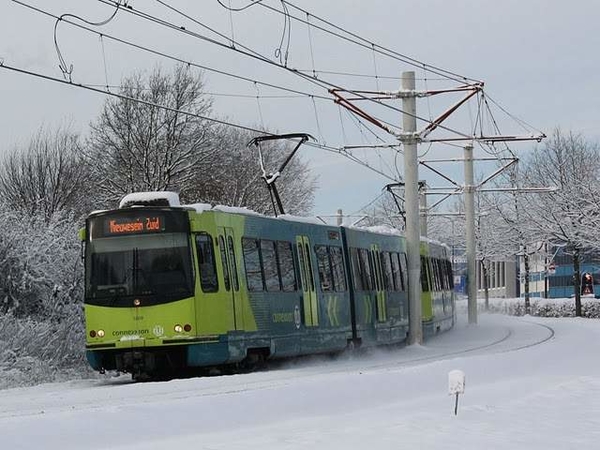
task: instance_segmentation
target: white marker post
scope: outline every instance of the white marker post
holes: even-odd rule
[[[448,373],[449,387],[449,395],[455,395],[455,405],[454,412],[457,416],[458,406],[459,394],[464,394],[465,386],[465,374],[460,370],[453,370]]]

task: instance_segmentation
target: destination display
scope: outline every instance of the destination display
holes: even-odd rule
[[[110,218],[105,218],[104,221],[105,226],[104,231],[105,235],[116,235],[134,233],[157,232],[164,231],[164,217],[160,216],[149,216],[145,217],[137,217],[133,219],[128,217]]]
[[[183,211],[162,211],[154,209],[154,210],[118,212],[108,212],[88,219],[88,232],[91,238],[97,238],[118,236],[149,234],[168,232],[189,232],[189,223],[187,219],[187,213]]]

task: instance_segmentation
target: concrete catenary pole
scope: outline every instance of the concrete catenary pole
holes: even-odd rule
[[[468,324],[477,324],[477,285],[476,262],[475,220],[475,204],[474,197],[475,191],[474,180],[473,157],[473,145],[468,145],[464,147],[464,166],[465,184],[464,191],[465,213],[466,239],[467,267],[467,274],[468,314]]]
[[[415,72],[409,71],[402,73],[402,85],[403,133],[401,139],[404,150],[404,172],[407,252],[408,265],[409,331],[409,344],[419,344],[423,343],[420,274],[420,237],[418,169],[416,130],[416,107]]]

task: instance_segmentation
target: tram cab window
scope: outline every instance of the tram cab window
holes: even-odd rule
[[[218,290],[218,286],[214,250],[212,237],[206,233],[202,233],[197,235],[196,236],[196,244],[199,268],[201,279],[201,287],[204,292],[215,292]]]

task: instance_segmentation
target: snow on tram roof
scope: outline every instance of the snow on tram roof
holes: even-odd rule
[[[356,226],[347,228],[352,228],[360,230],[367,231],[379,234],[389,235],[402,236],[405,234],[396,228],[386,225],[376,225],[378,226],[358,227]]]
[[[136,192],[125,195],[121,200],[119,204],[119,209],[134,206],[154,205],[155,206],[166,206],[177,207],[181,206],[178,193],[166,191],[150,191],[148,192]]]
[[[195,204],[193,205],[184,205],[186,206],[193,207],[196,211],[200,213],[204,211],[216,211],[236,214],[258,216],[272,219],[276,219],[288,221],[324,225],[323,222],[314,217],[300,216],[285,214],[274,217],[265,215],[244,207],[236,207],[221,205],[212,206],[207,204]]]
[[[175,192],[163,191],[151,191],[147,192],[138,192],[125,195],[119,204],[119,209],[123,208],[141,206],[161,206],[180,207],[192,209],[197,213],[201,213],[207,211],[214,211],[245,215],[260,216],[273,219],[274,217],[265,215],[244,207],[237,207],[222,205],[213,205],[206,203],[197,203],[186,205],[180,203],[179,195]],[[285,214],[276,217],[278,219],[293,222],[308,223],[321,225],[334,226],[324,223],[315,217],[298,216]]]
[[[212,208],[212,210],[222,212],[246,215],[260,216],[267,217],[263,215],[245,207],[237,207],[222,205],[217,205]]]
[[[305,216],[298,216],[286,214],[284,214],[277,217],[278,219],[287,221],[307,223],[313,224],[333,226],[325,223],[315,217]]]

